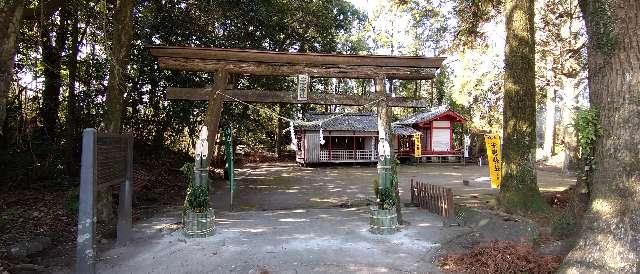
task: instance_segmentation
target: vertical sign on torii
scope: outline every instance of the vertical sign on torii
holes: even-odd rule
[[[297,99],[300,101],[307,101],[308,97],[308,93],[309,87],[310,77],[307,75],[298,75],[297,80],[298,84],[297,89]]]

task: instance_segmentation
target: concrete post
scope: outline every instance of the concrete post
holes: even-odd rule
[[[76,257],[77,261],[76,266],[76,273],[89,274],[95,273],[95,262],[94,258],[95,254],[94,246],[96,222],[96,190],[97,186],[96,177],[96,129],[89,128],[84,130],[82,144],[80,183],[79,202],[78,227]]]
[[[130,240],[132,235],[132,205],[133,183],[133,136],[128,134],[127,148],[126,176],[120,187],[118,210],[117,235],[117,242],[120,244],[124,244]]]

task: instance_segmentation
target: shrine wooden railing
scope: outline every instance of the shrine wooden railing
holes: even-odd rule
[[[457,224],[453,194],[452,189],[436,185],[428,184],[411,179],[411,202],[413,205],[427,210],[442,217],[444,227]]]
[[[320,150],[320,161],[375,161],[377,158],[377,150]]]

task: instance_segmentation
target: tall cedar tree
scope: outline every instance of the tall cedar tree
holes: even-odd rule
[[[505,66],[504,87],[503,134],[504,141],[502,149],[503,153],[502,183],[500,188],[499,201],[501,205],[507,209],[515,211],[535,211],[543,209],[545,204],[540,194],[536,181],[535,160],[536,138],[536,111],[535,100],[536,96],[535,75],[535,47],[534,0],[509,0],[505,2],[506,26]]]
[[[107,106],[105,121],[107,131],[113,133],[120,133],[121,127],[121,123],[123,98],[126,88],[126,79],[133,28],[132,16],[135,0],[118,0],[116,4],[113,22],[114,29],[111,35],[111,43],[109,63],[109,78],[107,88],[106,104]]]
[[[123,99],[126,88],[126,79],[133,28],[132,16],[135,0],[118,0],[116,4],[113,20],[113,30],[111,34],[109,64],[109,78],[107,87],[106,102],[105,126],[107,131],[111,133],[120,133],[123,108]],[[98,194],[98,220],[105,222],[111,222],[113,216],[112,207],[113,202],[109,190]]]
[[[16,47],[16,39],[17,33],[23,12],[24,4],[23,0],[7,1],[3,1],[0,5],[0,33],[0,136],[3,136],[3,128],[7,114],[7,102],[13,77]]]
[[[640,127],[640,22],[640,0],[582,0],[580,4],[587,27],[588,41],[588,83],[592,107],[598,109],[600,114],[598,121],[602,129],[594,149],[595,155],[590,192],[590,204],[584,220],[582,234],[576,246],[565,259],[564,273],[638,273],[640,269],[640,139],[637,132]]]
[[[62,82],[62,56],[66,46],[68,35],[68,22],[70,15],[68,6],[60,9],[55,33],[52,30],[55,18],[51,17],[47,17],[41,20],[40,36],[42,48],[42,57],[44,80],[44,88],[42,94],[42,104],[40,110],[40,116],[42,120],[46,134],[51,140],[55,140],[57,137],[60,103],[60,98]],[[55,38],[51,37],[55,35]]]

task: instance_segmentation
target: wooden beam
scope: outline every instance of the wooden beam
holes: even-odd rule
[[[291,76],[301,74],[307,74],[312,77],[331,78],[372,79],[380,75],[388,79],[415,80],[429,80],[435,78],[435,68],[386,67],[345,65],[324,65],[320,66],[296,65],[291,65],[271,63],[233,61],[167,57],[159,57],[158,62],[161,68],[168,69],[190,71],[215,72],[223,68],[231,74],[248,75],[281,76]]]
[[[279,52],[235,49],[206,48],[151,46],[147,46],[150,50],[151,54],[157,57],[185,58],[192,59],[247,62],[275,63],[293,65],[318,65],[361,66],[392,67],[429,68],[439,68],[445,59],[444,57],[401,56],[369,55],[355,55],[333,54],[309,53]]]
[[[290,103],[307,104],[330,105],[346,105],[359,106],[367,104],[375,100],[376,97],[372,95],[371,97],[350,95],[326,94],[310,93],[307,101],[298,101],[293,92],[285,91],[240,90],[228,90],[224,90],[224,94],[230,97],[224,96],[223,100],[226,102],[233,102],[232,97],[244,102],[271,103]],[[214,90],[210,88],[190,89],[192,88],[169,88],[167,91],[167,99],[172,100],[207,100]],[[431,106],[424,100],[420,100],[404,97],[387,97],[387,106],[394,107],[424,108]]]

